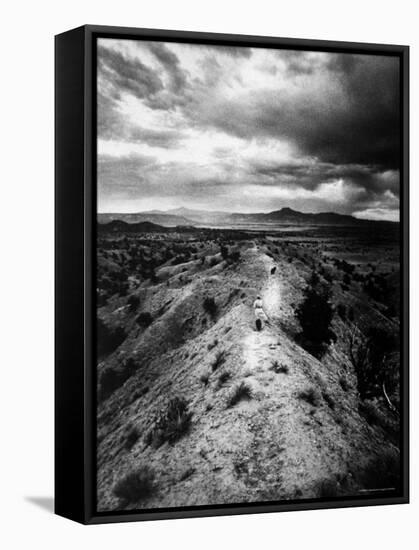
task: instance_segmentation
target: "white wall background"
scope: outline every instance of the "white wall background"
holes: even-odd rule
[[[407,44],[411,46],[411,107],[412,299],[412,353],[411,362],[413,398],[418,396],[416,366],[418,351],[414,336],[418,329],[418,295],[414,286],[418,276],[418,257],[415,238],[419,238],[419,221],[414,209],[418,204],[417,172],[418,124],[418,15],[413,1],[359,0],[344,2],[333,0],[298,0],[283,2],[279,0],[157,0],[138,2],[128,0],[16,1],[2,4],[0,107],[1,171],[0,189],[1,287],[1,356],[0,413],[1,428],[0,543],[6,549],[23,548],[68,549],[83,548],[117,549],[133,548],[230,549],[271,548],[348,549],[413,547],[418,518],[418,403],[412,398],[412,505],[184,520],[84,527],[55,516],[49,511],[53,489],[53,104],[53,35],[85,23],[296,37]]]

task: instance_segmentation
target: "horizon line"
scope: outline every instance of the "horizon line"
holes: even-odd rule
[[[145,210],[139,210],[130,212],[116,211],[97,211],[95,215],[104,215],[108,214],[121,215],[130,215],[141,214],[160,213],[163,215],[170,215],[173,211],[181,209],[205,212],[211,214],[219,213],[228,214],[241,214],[246,215],[269,214],[282,211],[283,210],[290,210],[302,214],[309,215],[332,214],[351,217],[357,220],[376,221],[381,221],[393,223],[400,223],[400,218],[397,220],[390,220],[383,218],[362,218],[355,216],[352,214],[344,214],[332,210],[317,212],[304,212],[300,210],[296,210],[288,206],[285,206],[274,210],[260,211],[244,212],[228,210],[210,210],[203,208],[191,208],[181,206],[183,207],[176,207],[165,210],[156,208]]]

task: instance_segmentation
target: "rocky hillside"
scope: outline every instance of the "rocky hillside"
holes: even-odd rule
[[[385,315],[380,307],[366,300],[356,285],[333,283],[333,340],[320,358],[312,355],[302,345],[296,313],[315,262],[308,252],[298,255],[290,244],[273,244],[266,238],[238,242],[222,255],[217,247],[198,252],[188,261],[175,265],[169,261],[156,268],[152,281],[131,282],[128,292],[108,300],[99,310],[99,336],[109,343],[99,350],[98,379],[98,510],[170,507],[370,494],[372,490],[387,490],[397,485],[398,421],[397,412],[390,410],[382,396],[360,396],[357,371],[351,358],[351,334],[367,325],[396,330],[397,321]],[[261,294],[269,321],[261,332],[256,331],[252,305],[257,293]],[[356,310],[356,318],[346,312]]]

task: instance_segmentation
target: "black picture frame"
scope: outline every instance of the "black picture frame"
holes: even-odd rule
[[[55,111],[56,115],[55,218],[55,317],[56,321],[55,352],[55,513],[65,517],[86,524],[272,512],[409,503],[409,179],[409,47],[405,46],[205,33],[86,25],[55,36]],[[97,512],[95,504],[96,485],[95,448],[96,371],[95,366],[95,298],[96,152],[96,41],[99,36],[219,45],[262,47],[279,47],[284,49],[393,55],[400,57],[401,160],[400,220],[401,284],[401,388],[403,405],[401,410],[402,442],[401,450],[402,488],[398,496],[331,498],[325,501],[305,500],[270,503],[188,507],[127,512]]]

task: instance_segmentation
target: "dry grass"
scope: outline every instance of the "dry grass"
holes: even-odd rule
[[[113,490],[114,495],[126,503],[135,503],[146,498],[152,494],[154,487],[154,472],[148,466],[141,466],[130,472],[117,482],[114,487]]]
[[[281,374],[287,374],[289,373],[289,369],[288,365],[284,364],[285,363],[280,363],[276,360],[272,362],[270,369],[271,370],[277,374],[283,373]]]
[[[152,445],[157,448],[166,442],[173,444],[188,432],[190,428],[192,415],[188,410],[188,402],[183,398],[179,397],[175,397],[169,401],[165,410],[160,411],[156,420],[152,428],[148,433],[146,437],[146,443]]]
[[[229,408],[234,406],[238,403],[243,400],[248,400],[252,399],[253,395],[252,389],[247,383],[242,381],[235,386],[232,391],[228,398],[227,403],[227,407]]]
[[[223,350],[221,351],[220,351],[216,354],[211,366],[213,372],[219,368],[225,361],[226,357],[225,351]]]
[[[319,406],[320,398],[320,393],[315,387],[311,386],[303,390],[298,393],[298,398],[306,402],[315,407]]]

